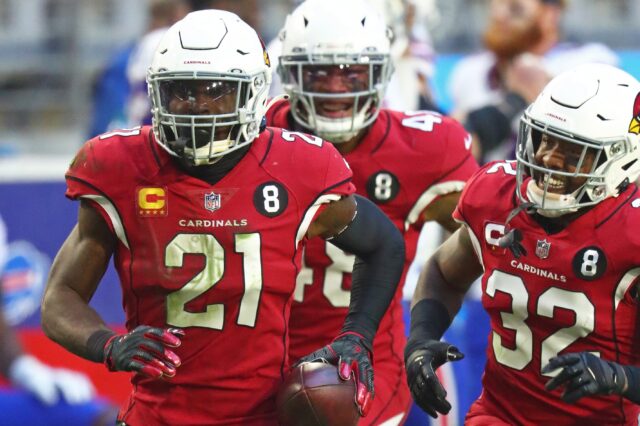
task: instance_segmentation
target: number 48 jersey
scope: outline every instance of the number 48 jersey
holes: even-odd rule
[[[484,167],[467,184],[454,215],[468,227],[479,258],[485,269],[482,279],[482,304],[489,314],[492,329],[487,350],[487,363],[483,377],[483,393],[467,415],[486,413],[502,418],[506,423],[523,425],[554,424],[637,424],[639,408],[620,396],[584,397],[574,404],[567,404],[560,399],[563,390],[547,391],[544,386],[554,373],[542,375],[541,370],[551,358],[559,354],[588,351],[608,360],[634,365],[638,364],[637,318],[638,314],[636,280],[640,273],[640,235],[634,231],[640,222],[640,196],[634,184],[618,197],[607,199],[573,221],[560,232],[549,234],[529,215],[523,212],[515,216],[507,225],[522,232],[525,255],[516,259],[510,250],[499,247],[498,240],[505,232],[505,223],[509,214],[516,206],[515,188],[516,182],[515,162],[494,162]]]
[[[268,128],[252,143],[247,153],[231,171],[214,185],[184,174],[154,140],[149,126],[127,132],[106,134],[87,142],[77,155],[67,174],[68,197],[92,200],[118,238],[115,263],[121,283],[128,330],[142,324],[160,327],[180,327],[186,332],[182,345],[176,350],[182,361],[175,377],[162,380],[148,379],[138,375],[133,378],[134,389],[127,406],[122,409],[120,418],[129,424],[233,425],[238,424],[275,425],[275,393],[288,362],[286,355],[288,315],[297,272],[300,267],[301,247],[310,223],[325,203],[352,193],[351,172],[337,151],[319,138]]]
[[[377,119],[354,150],[344,155],[354,174],[353,180],[359,194],[375,202],[404,235],[406,246],[405,273],[415,255],[418,236],[423,223],[421,213],[441,195],[461,191],[466,181],[478,167],[469,150],[471,139],[467,132],[455,121],[434,112],[424,111],[404,113],[383,109]],[[304,253],[304,266],[299,275],[291,317],[290,332],[290,357],[295,360],[330,342],[342,326],[348,310],[354,256],[346,253],[326,241],[316,238],[309,241]],[[401,284],[379,327],[373,347],[376,396],[371,412],[360,424],[377,424],[386,419],[385,415],[401,413],[411,403],[404,373],[403,350],[406,342],[401,302],[402,290]],[[278,102],[267,112],[269,125],[292,127],[289,102]],[[394,413],[387,413],[391,403],[400,408]]]

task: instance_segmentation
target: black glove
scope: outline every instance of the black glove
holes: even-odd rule
[[[370,404],[374,397],[374,377],[372,361],[371,346],[362,335],[352,332],[345,332],[336,337],[331,343],[316,351],[300,359],[296,365],[306,362],[322,361],[337,365],[339,375],[342,380],[349,380],[352,374],[354,375],[356,386],[355,402],[359,409],[361,416],[365,417],[370,408]]]
[[[550,391],[555,389],[564,384],[565,388],[561,398],[566,402],[573,403],[584,396],[593,395],[604,395],[617,394],[622,395],[625,390],[627,379],[623,367],[617,363],[604,360],[588,352],[570,353],[552,358],[546,366],[542,369],[542,373],[548,373],[561,367],[559,374],[547,382],[545,388]]]
[[[181,362],[179,357],[166,347],[174,348],[180,346],[181,342],[180,338],[184,336],[184,331],[173,328],[164,329],[141,325],[137,327],[132,331],[126,334],[114,335],[108,339],[103,349],[104,356],[103,360],[110,371],[134,371],[152,378],[159,378],[163,376],[172,377],[176,374],[176,368],[180,366]]]
[[[409,354],[405,354],[405,360],[408,386],[416,403],[428,414],[434,418],[439,417],[437,413],[448,414],[451,408],[450,404],[446,399],[447,393],[434,372],[442,365],[448,361],[457,361],[465,357],[458,348],[448,343],[435,340],[429,340],[414,350]]]

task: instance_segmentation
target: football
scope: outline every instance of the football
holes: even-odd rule
[[[344,381],[339,378],[336,366],[320,362],[302,363],[294,368],[286,378],[278,393],[277,398],[278,421],[281,426],[345,426],[356,425],[360,417],[355,401],[355,387],[354,378]]]

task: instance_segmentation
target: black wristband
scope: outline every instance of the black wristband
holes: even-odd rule
[[[86,346],[86,357],[88,360],[101,363],[104,362],[104,348],[107,342],[110,338],[116,334],[116,333],[111,330],[99,330],[95,332],[88,338]]]
[[[632,402],[636,404],[640,404],[640,367],[624,365],[622,367],[625,373],[627,380],[627,390],[623,394],[623,396]]]
[[[409,338],[405,350],[405,361],[412,352],[427,341],[432,340],[440,340],[452,322],[448,311],[442,302],[435,299],[423,299],[414,306],[411,310],[411,317]]]

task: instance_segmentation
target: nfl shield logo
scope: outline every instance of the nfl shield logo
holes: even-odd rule
[[[204,206],[207,210],[211,211],[215,211],[219,209],[221,206],[221,198],[220,194],[217,194],[213,192],[204,195]]]
[[[535,253],[540,259],[546,259],[549,255],[550,245],[551,244],[545,240],[547,239],[543,240],[538,240],[537,243]]]

